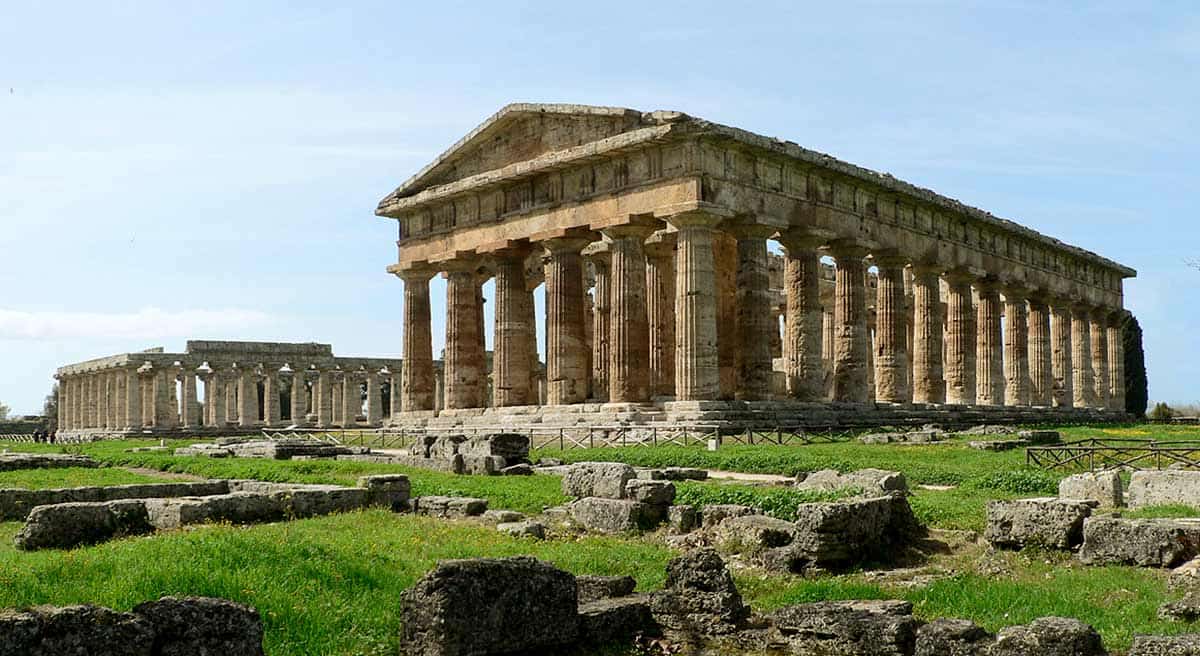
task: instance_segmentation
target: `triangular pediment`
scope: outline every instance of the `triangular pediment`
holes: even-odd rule
[[[520,103],[506,106],[471,132],[389,195],[388,200],[410,196],[423,190],[531,159],[547,153],[577,146],[620,134],[646,125],[648,121],[640,111],[623,108],[562,104],[534,104]]]

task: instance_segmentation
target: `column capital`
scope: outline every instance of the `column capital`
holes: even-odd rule
[[[702,227],[714,229],[721,223],[730,217],[732,213],[728,214],[704,210],[695,209],[688,211],[678,213],[660,217],[670,225],[676,228],[691,227]]]
[[[757,223],[752,220],[744,220],[735,222],[727,222],[721,226],[721,229],[730,234],[738,240],[751,240],[760,239],[765,240],[770,238],[779,232],[779,227]]]
[[[666,258],[673,257],[676,247],[677,233],[660,230],[648,237],[644,244],[644,252],[648,258]]]
[[[832,241],[828,244],[827,249],[832,256],[836,259],[841,258],[865,258],[870,252],[870,248],[866,245],[856,240],[848,239],[840,239]]]
[[[973,284],[979,292],[1001,292],[1005,287],[1001,281],[993,277],[986,276],[974,279]]]
[[[1031,290],[1019,282],[1000,282],[1000,292],[1004,295],[1006,302],[1013,303],[1013,302],[1029,300],[1031,296]]]
[[[632,223],[604,227],[600,230],[601,234],[608,238],[613,240],[622,239],[636,239],[642,242],[652,234],[657,231],[657,227]]]
[[[779,231],[778,240],[787,250],[814,250],[824,245],[830,241],[831,237],[830,233],[806,228],[793,228]]]
[[[410,282],[427,282],[438,273],[438,267],[427,265],[425,266],[419,266],[402,269],[392,269],[389,271],[406,283]]]
[[[877,253],[872,253],[870,257],[873,263],[881,269],[888,268],[903,268],[909,264],[910,258],[895,252],[881,252]]]
[[[943,277],[951,284],[975,284],[979,281],[980,277],[977,273],[968,268],[954,268],[942,273]]]
[[[565,236],[546,239],[538,242],[549,254],[565,253],[581,253],[583,249],[596,240],[586,237],[582,237]]]

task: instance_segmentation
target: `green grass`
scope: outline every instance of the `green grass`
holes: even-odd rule
[[[38,489],[79,487],[86,486],[106,486],[145,483],[163,483],[162,478],[131,472],[117,468],[87,468],[71,467],[66,468],[23,470],[0,472],[0,489],[7,488]]]
[[[164,595],[203,595],[227,598],[256,606],[264,617],[267,654],[390,655],[398,652],[399,604],[402,592],[441,559],[529,554],[576,573],[633,575],[642,589],[661,587],[670,552],[648,541],[607,537],[541,542],[510,538],[491,528],[379,511],[370,511],[283,523],[250,527],[211,526],[118,541],[70,551],[17,552],[10,542],[20,523],[0,523],[0,608],[50,604],[96,603],[122,610]]]
[[[1193,518],[1200,517],[1200,509],[1182,504],[1151,506],[1135,510],[1123,510],[1121,513],[1123,517],[1147,519],[1160,518]]]

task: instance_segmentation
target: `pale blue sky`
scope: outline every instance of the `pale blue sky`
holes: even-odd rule
[[[307,2],[0,2],[0,399],[19,412],[37,411],[58,364],[157,345],[178,351],[187,337],[323,341],[342,354],[399,355],[402,283],[383,272],[394,257],[395,223],[372,216],[377,200],[508,101],[568,102],[676,110],[793,141],[933,189],[1134,267],[1141,273],[1126,285],[1127,305],[1144,323],[1152,399],[1197,401],[1200,275],[1182,263],[1197,252],[1200,157],[1200,4],[1180,2],[599,3]],[[435,348],[442,346],[441,284],[434,286]]]

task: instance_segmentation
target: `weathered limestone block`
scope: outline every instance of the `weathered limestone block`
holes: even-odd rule
[[[576,498],[599,497],[610,499],[624,499],[626,483],[636,478],[636,472],[633,467],[622,463],[586,462],[571,465],[562,481],[562,490],[565,495]]]
[[[0,472],[30,469],[65,468],[70,467],[93,468],[99,467],[99,463],[88,456],[61,454],[6,453],[0,455]]]
[[[519,512],[509,510],[497,509],[488,510],[481,515],[483,521],[499,525],[500,524],[521,522],[526,519],[525,515]]]
[[[101,503],[68,503],[35,507],[30,513],[26,524],[14,538],[14,544],[18,549],[31,550],[50,548],[67,548],[101,542],[123,536],[143,534],[153,531],[144,501],[134,500],[121,500]]]
[[[1072,549],[1083,541],[1083,523],[1095,506],[1095,502],[1050,497],[989,502],[987,506],[987,526],[984,537],[995,547],[1018,548],[1034,545],[1055,549]]]
[[[564,646],[572,643],[578,638],[577,590],[574,576],[530,557],[444,561],[404,593],[401,608],[402,624],[401,652],[410,656],[468,656],[530,651]]]
[[[789,654],[796,656],[815,656],[863,654],[873,656],[907,656],[913,652],[919,623],[912,615],[912,604],[902,601],[837,601],[802,604],[781,608],[770,616],[775,626],[789,642]]]
[[[696,480],[707,480],[708,476],[708,472],[702,469],[682,467],[668,467],[656,469],[637,469],[637,478],[645,480],[662,480],[673,481]]]
[[[1049,430],[1024,430],[1017,433],[1018,438],[1026,441],[1031,444],[1038,445],[1047,445],[1058,444],[1062,442],[1061,433],[1057,431]]]
[[[517,522],[499,523],[496,528],[500,532],[513,537],[528,537],[540,540],[545,538],[546,529],[545,525],[539,522],[527,520]]]
[[[281,499],[271,494],[262,494],[250,492],[236,492],[226,495],[172,499],[149,499],[144,502],[152,525],[161,531],[199,523],[226,522],[237,524],[249,524],[279,521],[287,517],[287,507]]]
[[[1135,509],[1161,505],[1184,505],[1200,507],[1200,471],[1172,470],[1143,470],[1132,473],[1127,502],[1131,509]]]
[[[1089,500],[1097,502],[1100,507],[1111,508],[1120,508],[1123,504],[1123,484],[1120,477],[1120,472],[1115,470],[1095,472],[1087,472],[1069,476],[1060,481],[1059,488],[1059,497],[1065,499],[1072,499]]]
[[[1187,562],[1174,568],[1169,575],[1167,582],[1168,589],[1176,591],[1191,591],[1200,588],[1200,558],[1194,558]]]
[[[705,506],[700,510],[701,520],[700,525],[706,528],[718,525],[727,518],[744,516],[749,515],[761,515],[762,511],[754,507],[735,504],[714,504]]]
[[[428,448],[428,457],[434,459],[449,459],[460,453],[460,446],[467,441],[466,435],[446,435],[435,438]]]
[[[272,496],[282,507],[286,517],[297,518],[313,517],[359,510],[369,505],[370,499],[368,491],[362,488],[349,488],[334,486],[328,486],[323,489],[309,489],[301,488],[275,492]]]
[[[258,611],[251,607],[222,599],[197,597],[165,597],[157,601],[140,604],[133,609],[133,614],[148,622],[156,637],[154,653],[163,656],[206,656],[222,654],[228,655],[262,656],[263,625]]]
[[[1200,618],[1200,592],[1190,591],[1180,599],[1162,604],[1157,611],[1157,616],[1161,619],[1169,621],[1194,622]]]
[[[684,534],[689,533],[700,526],[699,514],[694,507],[690,505],[673,505],[668,510],[668,525],[672,533],[679,534]]]
[[[1200,656],[1200,634],[1193,633],[1168,636],[1155,636],[1139,635],[1135,636],[1128,656]]]
[[[1115,517],[1093,517],[1085,521],[1083,529],[1084,539],[1079,555],[1080,562],[1093,565],[1122,564],[1149,567],[1174,567],[1200,555],[1200,521],[1171,519],[1131,519]]]
[[[460,454],[458,457],[462,459],[463,467],[463,473],[473,475],[499,475],[505,467],[505,460],[502,456],[474,455],[466,455]]]
[[[1054,617],[1037,618],[1027,625],[1007,627],[1001,630],[988,656],[1108,656],[1098,633],[1090,626],[1075,619]]]
[[[465,497],[435,496],[424,496],[412,500],[415,514],[446,518],[462,518],[482,515],[487,509],[488,502],[484,499]]]
[[[505,466],[528,462],[530,444],[528,436],[515,433],[494,433],[473,437],[457,444],[457,452],[467,456],[499,456],[507,462]]]
[[[796,538],[788,547],[790,568],[794,570],[810,563],[823,567],[843,567],[872,558],[889,558],[910,542],[920,529],[905,496],[897,494],[886,496],[839,502],[802,504],[797,507]]]
[[[634,479],[627,482],[625,486],[625,498],[641,503],[666,506],[672,504],[675,498],[676,492],[675,486],[670,481],[662,481]]]
[[[138,616],[89,605],[63,607],[40,607],[23,612],[10,614],[0,614],[0,654],[16,656],[45,656],[75,654],[85,654],[89,656],[152,656],[155,639],[153,628],[146,620]]]
[[[787,521],[763,515],[748,515],[739,517],[730,517],[708,530],[714,545],[721,553],[730,553],[754,555],[760,554],[766,550],[789,545],[795,541],[798,530],[797,526]]]
[[[908,492],[907,481],[902,473],[877,469],[865,469],[843,474],[835,470],[829,469],[799,475],[795,486],[800,489],[828,491],[856,488],[868,494],[882,492]]]
[[[408,510],[411,491],[411,484],[407,476],[400,474],[382,474],[359,477],[357,485],[367,491],[369,505],[388,508],[395,512],[403,512]]]
[[[632,500],[586,497],[570,504],[569,508],[571,516],[577,523],[590,530],[613,533],[618,533],[643,530],[651,530],[665,518],[665,510],[662,506],[640,503]]]
[[[617,576],[584,575],[576,577],[579,601],[581,604],[606,599],[630,596],[636,588],[636,580],[629,576]]]
[[[666,631],[699,636],[728,634],[737,630],[749,618],[750,609],[745,606],[732,577],[718,553],[711,549],[699,549],[675,558],[667,565],[667,578],[664,589],[650,595],[650,605],[654,618]]]
[[[136,499],[224,494],[229,492],[227,481],[208,481],[193,483],[162,483],[110,486],[104,487],[95,486],[72,488],[33,490],[21,489],[0,489],[0,521],[24,521],[33,507],[75,502],[101,502],[128,499]]]
[[[647,596],[643,596],[599,599],[589,602],[581,602],[578,610],[580,643],[586,645],[603,645],[621,641],[626,641],[638,635],[654,635],[657,631]]]
[[[987,656],[988,650],[994,639],[990,633],[968,620],[954,619],[938,619],[919,628],[916,634],[914,656]]]

